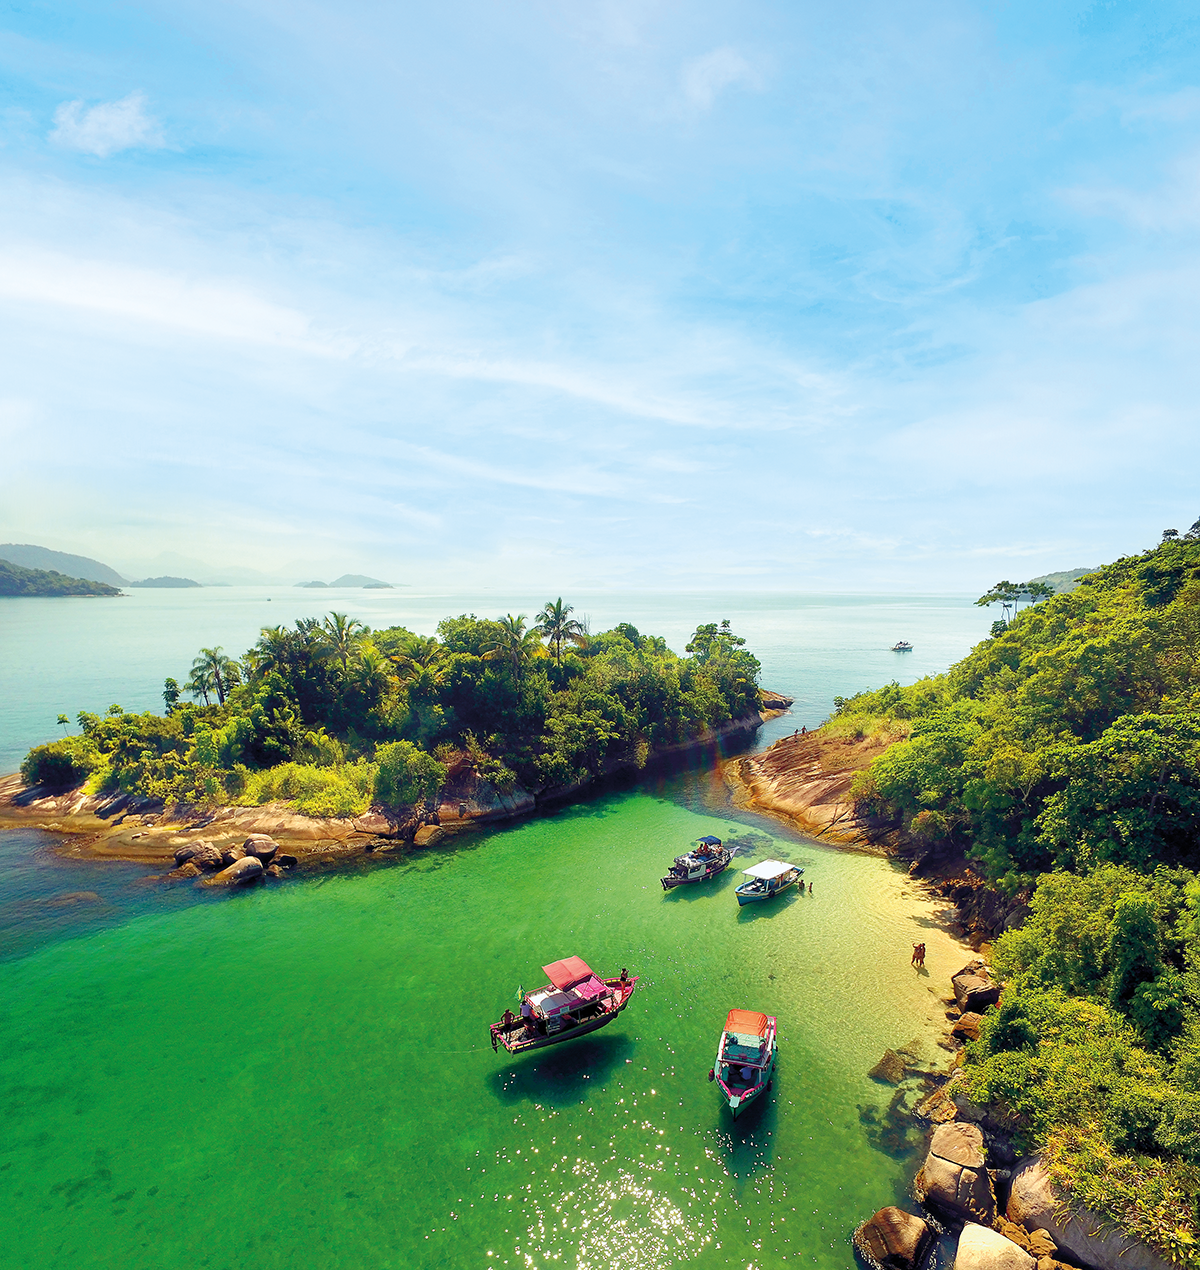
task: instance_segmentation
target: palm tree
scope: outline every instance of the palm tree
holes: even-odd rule
[[[194,664],[185,687],[194,699],[203,698],[205,706],[210,705],[210,693],[215,687],[211,674],[207,667],[202,664],[202,659],[198,658]]]
[[[569,616],[573,611],[573,606],[564,604],[560,596],[555,602],[548,602],[538,616],[538,624],[535,629],[538,634],[547,639],[554,648],[556,663],[561,665],[561,649],[564,641],[581,646],[585,641],[585,633],[583,625]]]
[[[351,618],[346,615],[331,611],[323,623],[323,636],[331,652],[341,663],[344,675],[350,659],[355,654],[359,645],[368,632],[368,628],[357,619]]]
[[[435,636],[426,637],[414,635],[406,639],[396,653],[388,655],[388,660],[397,668],[402,682],[417,678],[424,671],[428,671],[436,681],[441,679],[436,667],[446,658],[446,649]]]
[[[490,660],[507,659],[511,661],[514,677],[519,685],[521,678],[521,665],[531,657],[539,654],[542,650],[538,631],[526,629],[526,614],[520,614],[515,617],[511,614],[498,619],[500,631],[495,638],[484,645],[483,659]]]
[[[232,677],[231,670],[234,666],[232,659],[225,655],[221,646],[213,648],[202,648],[192,666],[192,678],[204,683],[203,694],[208,705],[208,690],[215,690],[219,704],[224,705],[227,688]],[[189,679],[189,689],[195,694]]]

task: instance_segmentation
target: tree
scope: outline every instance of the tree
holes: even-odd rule
[[[564,605],[561,596],[555,601],[546,603],[538,618],[538,624],[535,628],[536,632],[548,641],[554,649],[556,664],[561,664],[562,645],[564,641],[581,646],[585,640],[584,625],[568,616],[574,611],[572,605]]]
[[[425,637],[410,633],[395,651],[387,654],[388,659],[396,668],[402,682],[409,682],[421,676],[422,672],[429,672],[434,682],[440,682],[439,664],[445,661],[447,654],[445,646],[434,636]]]
[[[1166,541],[1176,539],[1179,537],[1179,532],[1177,529],[1169,528],[1162,531],[1162,541]]]
[[[374,789],[376,799],[387,806],[406,806],[432,799],[446,779],[447,771],[445,766],[410,742],[402,740],[380,746],[376,749],[375,758],[378,765]]]
[[[730,619],[723,619],[719,626],[715,623],[699,626],[684,650],[693,655],[698,662],[702,663],[719,658],[726,658],[736,649],[745,645],[746,639],[732,634]]]
[[[224,653],[221,645],[214,648],[202,648],[192,666],[192,676],[196,681],[208,705],[208,692],[215,691],[220,705],[224,705],[228,689],[237,681],[236,663]],[[188,689],[192,688],[190,679]],[[193,696],[197,694],[193,688]]]
[[[164,680],[164,686],[162,694],[166,714],[170,715],[177,709],[181,692],[179,684],[174,678],[169,677]]]
[[[332,654],[340,663],[344,674],[347,670],[349,661],[368,632],[368,628],[357,619],[351,618],[347,615],[331,611],[323,623],[323,634]]]
[[[526,628],[526,614],[519,614],[514,617],[511,613],[498,619],[499,632],[484,644],[483,660],[508,660],[511,664],[515,681],[519,684],[521,680],[521,669],[524,663],[542,651],[538,631]]]
[[[64,734],[71,724],[67,715],[61,713],[57,716],[56,725],[64,727]]]

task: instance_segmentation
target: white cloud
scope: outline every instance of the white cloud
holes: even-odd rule
[[[758,79],[752,67],[741,54],[731,47],[720,47],[686,64],[681,75],[682,88],[687,99],[695,107],[706,110],[712,106],[717,96],[726,88],[739,83],[754,87],[758,87]]]
[[[138,147],[152,149],[161,148],[165,144],[159,123],[146,113],[144,95],[136,91],[121,99],[87,108],[82,100],[66,102],[57,107],[54,118],[55,126],[49,139],[59,144],[103,158],[123,150]]]

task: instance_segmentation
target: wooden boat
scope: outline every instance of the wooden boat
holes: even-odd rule
[[[789,863],[768,859],[742,871],[749,880],[739,885],[735,891],[739,906],[772,898],[798,882],[804,870]]]
[[[594,1031],[612,1022],[628,1003],[638,981],[638,976],[629,976],[623,969],[619,978],[599,979],[583,959],[573,956],[542,967],[550,982],[534,991],[522,993],[519,1015],[507,1009],[501,1021],[489,1025],[493,1050],[502,1045],[511,1053],[519,1053],[574,1039]]]
[[[892,647],[892,651],[904,652],[913,650],[913,646],[910,641],[900,640]]]
[[[723,846],[720,839],[710,835],[699,838],[686,855],[677,857],[667,876],[661,879],[664,891],[683,885],[706,880],[719,874],[727,868],[733,857],[731,852]]]
[[[716,1061],[709,1074],[709,1080],[718,1083],[734,1118],[771,1086],[777,1055],[777,1033],[776,1018],[757,1012],[739,1009],[729,1010],[717,1050]]]

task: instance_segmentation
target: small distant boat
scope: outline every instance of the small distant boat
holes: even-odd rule
[[[661,879],[664,891],[683,885],[709,879],[724,871],[733,859],[732,854],[716,836],[707,835],[698,839],[687,853],[676,858],[667,876]]]
[[[767,860],[742,871],[749,880],[739,885],[735,891],[739,906],[769,899],[797,883],[804,870],[786,862]]]
[[[892,646],[892,651],[902,652],[913,651],[913,646],[911,642],[905,640],[901,640]]]
[[[522,993],[519,1015],[507,1009],[501,1020],[489,1026],[494,1051],[502,1044],[510,1053],[518,1053],[551,1045],[587,1034],[611,1023],[628,1003],[638,981],[638,976],[629,977],[623,969],[620,978],[600,979],[580,957],[573,956],[542,967],[550,982],[534,991]]]
[[[776,1018],[754,1011],[735,1009],[729,1011],[718,1046],[715,1065],[709,1074],[709,1080],[718,1083],[734,1118],[771,1086],[777,1053],[777,1033]]]

